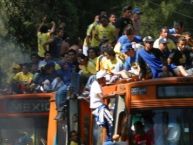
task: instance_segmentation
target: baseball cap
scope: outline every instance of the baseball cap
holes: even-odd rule
[[[143,42],[153,42],[154,41],[152,37],[151,36],[147,36],[143,38]]]
[[[107,75],[106,71],[102,70],[96,73],[96,79],[99,79],[105,77],[106,73]]]
[[[132,13],[137,14],[142,14],[141,9],[137,7],[135,7],[132,11]]]
[[[127,43],[123,45],[121,51],[123,53],[125,53],[131,49],[132,49],[132,44],[131,43]]]
[[[166,38],[162,38],[159,40],[159,44],[162,43],[167,43],[168,42]]]

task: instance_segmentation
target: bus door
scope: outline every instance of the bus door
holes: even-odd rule
[[[126,89],[125,84],[120,84],[118,85],[117,86],[116,92],[120,95],[117,95],[116,100],[114,114],[114,134],[120,135],[121,137],[121,141],[123,138],[122,139],[123,130],[123,126],[126,126],[123,124],[124,122],[127,118],[126,114],[125,110],[126,112],[125,101]]]
[[[122,135],[123,123],[126,123],[125,118],[127,113],[125,111],[125,101],[124,97],[125,93],[125,84],[118,84],[120,85],[115,85],[107,86],[103,87],[103,94],[108,97],[104,101],[105,103],[108,107],[112,115],[114,120],[113,124],[114,128],[113,134],[120,135]],[[100,127],[96,124],[95,120],[93,120],[92,125],[92,131],[93,139],[92,137],[93,144],[91,145],[102,145],[106,138],[106,130]],[[116,143],[119,144],[124,144],[127,142],[122,142],[122,137],[119,141],[119,138]],[[117,95],[112,95],[112,94],[116,94]]]
[[[48,118],[49,104],[49,100],[51,95],[44,95],[32,94],[30,95],[22,95],[4,96],[0,96],[0,144],[5,145],[17,145],[21,144],[38,145],[45,145],[46,143],[47,138]]]
[[[73,98],[69,100],[69,105],[68,120],[68,128],[69,126],[68,130],[69,132],[68,139],[70,143],[72,136],[72,135],[74,136],[75,134],[77,142],[79,142],[78,140],[78,136],[79,128],[78,123],[79,113],[78,102],[77,98]]]
[[[127,134],[126,136],[125,131],[127,123],[126,124],[127,117],[125,107],[126,109],[125,105],[124,96],[117,96],[116,101],[114,112],[114,133],[115,135],[119,135],[120,136],[119,140],[117,140],[118,142],[123,141],[125,141],[127,137]]]
[[[78,100],[75,98],[69,98],[68,101],[66,109],[64,111],[64,120],[58,121],[57,124],[57,138],[56,145],[69,145],[71,140],[71,132],[75,132],[78,135],[79,130],[78,127],[78,119],[79,115],[78,106]],[[78,136],[77,137],[77,143],[78,141]]]
[[[93,122],[91,111],[89,105],[89,101],[88,101],[84,99],[79,99],[78,104],[78,116],[79,120],[78,118],[79,130],[79,135],[80,137],[79,144],[84,145],[94,145],[94,142],[92,141],[93,137],[92,134],[92,130],[93,126],[92,125],[92,120]]]
[[[125,110],[125,105],[124,96],[119,95],[115,95],[115,96],[109,98],[105,100],[106,103],[113,117],[113,127],[114,125],[113,131],[113,135],[116,135],[117,137],[117,139],[115,139],[117,145],[120,144],[127,143],[123,141],[126,140],[127,135],[125,133],[125,127],[127,124],[127,116]],[[95,121],[93,121],[93,140],[96,145],[101,145],[105,141],[106,135],[106,131],[97,125]],[[121,137],[118,137],[119,136]]]
[[[79,107],[78,102],[77,95],[79,92],[79,76],[78,74],[73,72],[72,75],[71,86],[69,86],[67,92],[67,96],[66,96],[68,101],[67,102],[66,107],[64,110],[64,120],[60,121],[57,122],[57,140],[55,145],[69,145],[71,141],[71,135],[73,131],[73,137],[75,134],[77,138],[77,142],[81,142],[79,141],[78,140],[79,128],[78,124],[79,112]]]

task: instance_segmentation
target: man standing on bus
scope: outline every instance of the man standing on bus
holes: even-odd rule
[[[106,73],[106,71],[99,71],[96,75],[96,80],[92,83],[90,91],[90,108],[92,109],[92,113],[95,117],[95,118],[97,125],[98,125],[105,128],[107,133],[106,143],[107,142],[111,142],[112,140],[113,122],[113,118],[110,112],[108,107],[103,103],[103,100],[105,97],[102,92],[102,85],[103,87],[106,83],[105,77]]]

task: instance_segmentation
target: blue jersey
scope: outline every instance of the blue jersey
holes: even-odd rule
[[[159,77],[159,73],[161,73],[162,72],[163,62],[162,60],[163,58],[161,51],[158,49],[152,48],[152,50],[151,51],[147,51],[144,49],[139,50],[137,54],[137,60],[141,69],[144,70],[146,69],[146,65],[148,65],[152,73],[152,77],[154,78],[158,78]]]
[[[132,64],[136,62],[136,57],[135,56],[133,57],[129,57],[125,60],[124,65],[124,70],[128,71],[131,70]]]
[[[138,35],[135,35],[133,39],[134,40],[129,40],[127,36],[128,35],[122,35],[118,40],[118,42],[122,44],[134,42],[139,43],[143,42],[142,41],[142,37]]]
[[[124,44],[133,42],[140,43],[142,42],[142,37],[138,35],[135,35],[133,39],[134,40],[129,40],[127,36],[128,35],[122,35],[118,40],[118,41],[121,45],[122,46],[124,45]],[[122,50],[122,48],[121,46],[121,50]]]

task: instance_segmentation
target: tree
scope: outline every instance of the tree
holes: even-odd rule
[[[92,22],[95,15],[100,13],[101,10],[105,10],[109,13],[113,12],[119,15],[123,6],[129,4],[140,7],[143,11],[142,20],[142,28],[141,33],[144,35],[148,35],[157,36],[159,31],[160,27],[165,25],[172,26],[174,20],[179,21],[183,21],[188,31],[192,31],[193,13],[192,9],[193,5],[189,0],[175,0],[177,1],[169,0],[121,0],[117,1],[113,0],[96,0],[92,1],[86,0],[81,0],[77,1],[73,0],[27,0],[0,0],[0,15],[4,22],[9,35],[6,37],[15,36],[16,41],[23,44],[27,50],[37,48],[36,33],[37,26],[45,15],[49,18],[49,22],[53,20],[58,24],[64,21],[66,25],[65,29],[68,36],[73,37],[77,37],[79,36],[84,37],[87,26]]]
[[[50,23],[53,20],[58,24],[65,20],[66,25],[66,29],[69,30],[69,36],[76,35],[78,34],[78,29],[75,28],[78,24],[78,19],[77,10],[72,1],[64,0],[38,0],[34,1],[16,0],[2,0],[1,2],[0,0],[0,5],[1,11],[0,16],[6,18],[5,25],[9,35],[6,37],[15,36],[16,41],[22,44],[28,49],[36,49],[37,45],[36,34],[38,25],[43,17],[46,15],[48,18]]]
[[[54,20],[58,24],[65,21],[66,26],[65,28],[68,36],[72,37],[83,36],[85,31],[88,24],[92,22],[94,15],[98,14],[100,10],[109,10],[113,4],[114,6],[119,2],[114,2],[113,0],[109,0],[105,1],[105,5],[102,0],[95,1],[79,0],[81,1],[69,0],[38,0],[34,1],[30,0],[29,1],[23,0],[2,0],[0,3],[1,12],[0,15],[2,17],[6,17],[7,21],[5,21],[5,25],[9,35],[8,37],[15,36],[16,40],[20,43],[24,44],[27,49],[34,49],[37,47],[36,40],[36,32],[37,26],[45,15],[49,18],[49,21]],[[125,0],[121,0],[120,2]]]
[[[175,0],[177,1],[169,0],[133,0],[131,1],[133,5],[141,8],[143,12],[142,19],[142,27],[141,34],[146,35],[151,35],[155,37],[157,37],[159,33],[160,28],[163,26],[167,26],[172,27],[174,21],[180,21],[184,22],[186,32],[187,31],[193,32],[192,26],[193,21],[193,17],[191,17],[193,13],[192,11],[193,5],[185,3],[184,2],[183,0]]]

